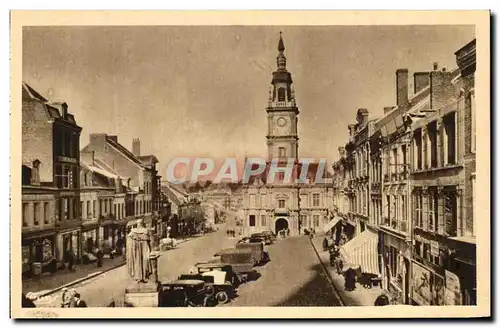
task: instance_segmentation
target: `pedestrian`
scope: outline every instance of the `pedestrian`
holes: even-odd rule
[[[76,301],[75,296],[77,293],[76,288],[75,290],[74,288],[70,290],[68,298],[69,298],[69,307],[74,308],[72,307],[76,307]]]
[[[70,292],[71,291],[67,290],[69,289],[65,287],[62,289],[61,300],[61,306],[62,308],[66,308],[70,307],[70,299],[71,301]]]
[[[86,302],[81,299],[80,297],[81,297],[79,293],[77,293],[74,295],[75,303],[75,307],[87,307],[87,306]]]
[[[22,307],[25,308],[36,308],[36,306],[32,300],[27,297],[23,292],[22,294]]]
[[[328,241],[326,237],[325,237],[323,241],[323,251],[327,251],[328,249]]]
[[[97,263],[97,267],[102,267],[103,259],[103,254],[100,248],[97,248],[96,251]]]
[[[348,291],[353,291],[355,288],[355,271],[351,268],[349,268],[345,273],[345,290]]]
[[[374,306],[386,306],[390,304],[389,297],[383,293],[382,294],[378,296],[374,303]]]
[[[290,235],[290,230],[291,229],[287,228],[287,237],[291,236]]]
[[[74,269],[74,260],[73,252],[68,248],[66,251],[66,260],[68,263],[68,267],[69,271],[73,271]]]

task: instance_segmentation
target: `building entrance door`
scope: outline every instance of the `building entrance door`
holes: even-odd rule
[[[289,227],[288,220],[284,218],[278,218],[275,222],[275,231],[276,235],[279,235],[280,231],[286,231]]]

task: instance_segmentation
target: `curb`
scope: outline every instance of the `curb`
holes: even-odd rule
[[[127,264],[125,260],[124,262],[111,267],[104,270],[95,272],[90,274],[86,276],[75,280],[66,284],[60,286],[48,291],[43,293],[37,294],[37,298],[41,298],[50,295],[59,291],[65,288],[73,286],[77,284],[93,278],[100,275],[123,266]],[[193,238],[189,238],[181,241],[179,241],[177,245],[182,244],[191,240],[193,240]]]
[[[321,259],[321,257],[317,249],[312,240],[312,239],[309,238],[310,243],[316,254],[323,270],[327,276],[332,286],[334,293],[333,293],[338,302],[339,302],[340,306],[346,306],[346,304],[340,295],[340,294],[334,282],[330,272],[329,271]]]
[[[66,288],[75,285],[79,283],[95,277],[102,274],[126,265],[126,262],[124,262],[106,269],[102,271],[98,271],[90,274],[86,276],[73,281],[61,286],[55,288],[44,293],[38,294],[37,293],[38,298],[44,297],[59,291],[66,287]]]

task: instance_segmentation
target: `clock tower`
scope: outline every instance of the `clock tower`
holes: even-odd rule
[[[277,70],[272,73],[271,88],[270,86],[268,105],[266,109],[268,121],[268,133],[267,137],[268,155],[268,160],[278,159],[281,163],[289,158],[298,159],[298,136],[297,127],[299,111],[295,101],[294,91],[292,87],[292,80],[291,73],[286,70],[286,58],[284,54],[285,47],[280,31],[280,38],[278,44]]]

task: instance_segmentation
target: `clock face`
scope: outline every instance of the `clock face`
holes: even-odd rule
[[[287,121],[286,118],[282,117],[281,117],[279,118],[278,118],[277,122],[278,126],[282,127],[286,125]]]

